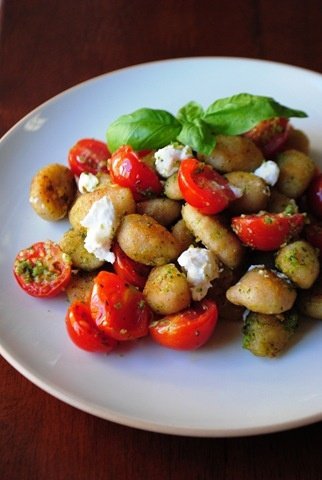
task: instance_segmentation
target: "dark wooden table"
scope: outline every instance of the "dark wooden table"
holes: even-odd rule
[[[91,77],[126,66],[153,60],[202,55],[251,57],[289,63],[322,73],[322,5],[320,0],[238,0],[231,2],[191,0],[0,0],[1,35],[0,40],[0,134],[4,133],[30,110],[61,91]],[[322,478],[322,457],[321,453],[322,423],[285,432],[240,438],[188,438],[140,431],[105,421],[77,410],[43,392],[14,370],[5,360],[1,359],[0,408],[0,478],[4,480],[116,479],[210,479],[317,480]]]

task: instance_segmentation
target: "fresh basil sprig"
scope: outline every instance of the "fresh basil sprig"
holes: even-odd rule
[[[232,135],[236,135],[244,133],[248,131],[261,121],[276,117],[283,117],[287,118],[294,117],[307,117],[306,113],[302,111],[283,106],[270,97],[261,96],[257,96],[245,93],[242,93],[228,98],[220,99],[211,104],[204,114],[203,118],[206,123],[212,126],[214,130],[217,134]]]
[[[113,152],[122,145],[131,145],[133,149],[137,150],[148,149],[156,149],[164,146],[168,144],[172,141],[177,138],[182,128],[181,123],[169,112],[162,110],[142,108],[130,114],[121,116],[110,125],[107,132],[107,142],[109,149]]]
[[[220,134],[231,135],[237,135],[247,132],[262,120],[277,117],[297,117],[302,118],[308,116],[305,112],[287,107],[280,104],[270,97],[252,95],[247,93],[242,93],[227,98],[216,100],[205,111],[201,105],[193,101],[188,103],[179,110],[176,117],[164,110],[142,108],[126,115],[122,115],[109,126],[107,133],[107,141],[109,148],[113,153],[120,145],[129,144],[136,150],[149,149],[157,149],[177,140],[185,145],[189,145],[192,149],[205,154],[210,154],[216,143],[216,135]]]

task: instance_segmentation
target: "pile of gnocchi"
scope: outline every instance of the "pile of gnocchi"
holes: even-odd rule
[[[180,136],[165,144],[139,149],[129,143],[122,144],[111,151],[109,144],[97,139],[81,139],[68,151],[68,165],[50,164],[40,169],[32,179],[29,198],[31,208],[45,221],[56,222],[68,216],[70,227],[58,242],[42,241],[20,251],[15,258],[13,272],[20,287],[34,297],[49,297],[65,293],[69,301],[65,327],[73,342],[83,350],[106,353],[116,349],[120,342],[135,341],[147,336],[162,346],[182,350],[191,350],[201,347],[214,335],[218,321],[240,321],[242,346],[257,356],[276,357],[285,351],[301,317],[308,316],[322,320],[322,284],[320,278],[320,250],[322,246],[322,176],[309,154],[309,139],[302,130],[294,128],[288,118],[277,116],[258,121],[253,127],[239,134],[216,134],[213,148],[205,153],[180,140]]]

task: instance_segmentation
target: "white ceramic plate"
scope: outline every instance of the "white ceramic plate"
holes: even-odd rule
[[[310,135],[314,160],[322,160],[322,75],[297,68],[264,61],[228,58],[193,58],[158,62],[135,66],[93,79],[67,91],[39,107],[18,123],[3,139],[0,145],[1,188],[0,193],[1,244],[0,253],[1,276],[0,297],[1,320],[0,327],[1,352],[5,359],[32,382],[59,399],[80,409],[106,419],[137,428],[166,433],[199,436],[237,436],[276,431],[306,424],[322,419],[322,323],[310,322],[301,327],[292,347],[282,358],[272,360],[257,358],[240,347],[240,325],[230,322],[219,324],[214,339],[208,346],[193,353],[181,353],[159,347],[145,339],[132,348],[106,356],[89,354],[74,347],[65,333],[64,319],[67,303],[66,299],[38,300],[25,295],[16,285],[11,273],[13,259],[18,251],[36,241],[48,239],[58,240],[67,227],[66,223],[54,224],[44,222],[34,214],[28,203],[28,191],[31,178],[38,168],[52,162],[66,163],[66,154],[73,143],[83,137],[105,138],[106,127],[118,116],[143,106],[166,109],[174,113],[188,101],[195,100],[206,106],[218,98],[244,92],[271,96],[283,104],[306,111],[310,118],[292,121]]]

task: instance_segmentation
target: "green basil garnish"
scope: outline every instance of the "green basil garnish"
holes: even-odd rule
[[[180,122],[170,113],[166,111],[146,108],[142,108],[130,114],[121,116],[110,125],[107,132],[107,142],[110,149],[113,152],[122,145],[131,145],[133,149],[137,150],[148,149],[154,149],[162,147],[177,139],[182,127]]]
[[[250,130],[261,121],[276,117],[307,117],[306,113],[302,111],[289,108],[280,104],[270,97],[261,96],[257,96],[245,93],[242,93],[228,98],[220,99],[211,104],[206,111],[203,117],[205,122],[212,126],[214,133],[228,135],[236,135],[244,133]]]
[[[240,135],[250,130],[263,120],[278,117],[296,117],[303,118],[308,116],[305,112],[287,107],[280,104],[270,97],[242,93],[233,96],[217,100],[210,105],[206,110],[196,102],[192,101],[183,106],[178,112],[177,117],[164,110],[145,108],[139,109],[130,114],[122,115],[109,126],[107,133],[107,141],[109,149],[113,152],[122,145],[131,145],[134,150],[151,149],[157,149],[163,147],[172,142],[178,141],[201,153],[209,155],[215,146],[216,142],[216,135],[220,134],[229,135]]]

